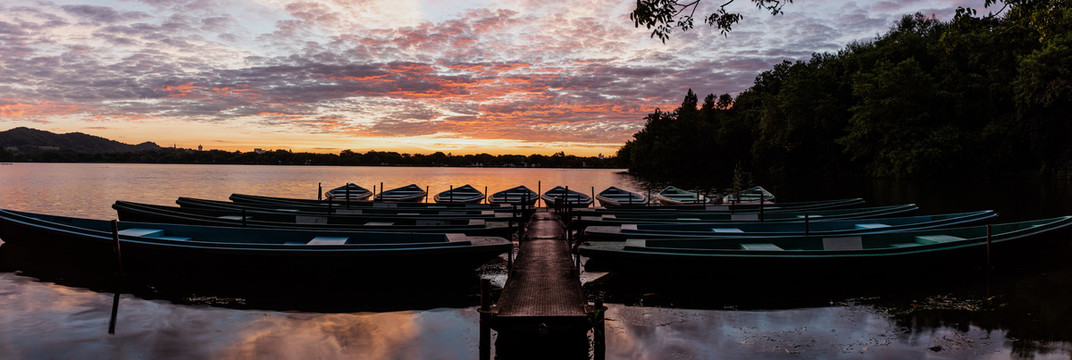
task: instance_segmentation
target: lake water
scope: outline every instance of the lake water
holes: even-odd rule
[[[644,280],[590,272],[581,275],[590,297],[607,300],[606,357],[610,359],[811,358],[1072,359],[1072,269],[1066,262],[1072,252],[1064,248],[1040,255],[1039,260],[985,276],[941,274],[925,279],[905,279],[894,284],[801,284],[775,279],[742,287],[732,281],[734,273],[708,280]],[[426,290],[423,285],[402,284],[387,290],[361,288],[343,281],[309,281],[316,285],[280,284],[254,289],[199,288],[197,284],[168,288],[148,284],[119,290],[115,334],[108,332],[116,287],[108,276],[84,273],[68,259],[9,252],[0,257],[0,309],[0,359],[254,358],[259,359],[473,359],[480,354],[476,288]],[[327,189],[350,181],[368,188],[382,184],[388,189],[414,183],[435,192],[466,184],[493,192],[519,185],[545,189],[562,184],[581,191],[599,191],[611,185],[644,191],[638,183],[614,170],[190,165],[91,164],[18,164],[0,166],[0,208],[104,219],[116,217],[110,206],[117,199],[170,205],[178,196],[225,199],[231,192],[315,199],[319,182]],[[1026,180],[962,183],[882,181],[846,184],[808,183],[768,185],[784,201],[863,196],[872,205],[915,202],[923,213],[998,209],[1001,221],[1072,214],[1072,189],[1067,182]],[[505,282],[505,260],[484,266],[477,274],[500,286]],[[588,358],[584,349],[571,357]]]

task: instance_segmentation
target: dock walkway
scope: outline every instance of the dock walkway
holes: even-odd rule
[[[536,332],[541,335],[557,332],[587,331],[591,326],[581,285],[565,239],[564,226],[555,214],[545,209],[534,213],[529,223],[525,238],[520,242],[517,258],[501,294],[490,326],[498,331]]]

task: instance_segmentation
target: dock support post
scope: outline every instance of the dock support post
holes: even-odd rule
[[[595,301],[595,309],[593,327],[593,358],[596,360],[601,360],[605,359],[605,309],[602,299]]]
[[[242,227],[246,227],[247,226],[246,222],[247,222],[246,216],[247,217],[246,213],[246,209],[242,209],[241,214],[242,221],[241,225]]]
[[[485,188],[483,202],[484,204],[488,204],[488,203],[487,199],[489,195],[488,194],[488,188],[486,185]]]
[[[479,358],[482,360],[490,360],[490,320],[491,314],[489,313],[490,307],[490,279],[480,279],[480,290],[481,302],[479,314],[480,314],[479,325],[480,329],[479,340]]]
[[[114,246],[116,258],[117,280],[121,277],[123,272],[121,251],[118,230],[118,220],[112,220],[111,223]],[[119,284],[117,284],[113,298],[113,302],[111,310],[108,332],[110,334],[115,334],[115,329],[117,320],[118,304],[120,295]]]
[[[538,181],[538,188],[537,193],[538,199],[537,197],[537,202],[540,202],[542,199],[542,195],[541,197],[542,192],[542,188],[541,190],[542,185],[542,181]],[[544,206],[548,206],[548,204],[543,204]]]
[[[118,225],[118,220],[112,220],[111,223],[112,233],[115,253],[116,259],[116,268],[120,275],[123,271],[122,264],[122,258],[120,244]]]
[[[350,209],[351,208],[350,203],[351,198],[350,197],[350,190],[349,183],[347,183],[346,186],[345,191],[346,201],[346,205],[347,209]]]
[[[427,203],[428,203],[428,200],[429,196],[428,192],[430,189],[430,187],[428,186],[426,186],[426,193],[424,198],[424,202]]]
[[[321,201],[322,199],[323,194],[322,187],[322,183],[318,183],[318,189],[317,193],[318,197],[318,201]]]
[[[806,212],[804,215],[804,228],[805,236],[809,235],[809,216]]]

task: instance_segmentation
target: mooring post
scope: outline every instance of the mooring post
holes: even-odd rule
[[[594,186],[591,187],[591,192],[592,196],[591,197],[593,201],[592,206],[594,209],[595,205],[595,197]]]
[[[537,199],[537,203],[541,201],[542,200],[542,196],[539,195],[542,194],[542,188],[541,190],[542,182],[543,181],[538,181],[538,187],[537,194],[538,198]],[[543,204],[543,206],[548,206],[548,204]]]
[[[760,197],[759,215],[759,219],[762,223],[763,219],[764,211],[764,197],[761,192]]]
[[[428,192],[430,189],[430,187],[428,186],[426,186],[426,193],[424,198],[424,202],[427,203],[428,203],[429,196]]]
[[[350,187],[348,182],[345,186],[345,195],[346,199],[345,201],[347,209],[351,209],[350,202]]]
[[[806,237],[808,234],[809,236],[809,214],[805,213],[804,216],[804,227]]]
[[[487,201],[488,195],[488,188],[489,187],[485,186],[485,190],[483,194],[484,194],[483,202],[484,204],[488,204],[488,199]]]
[[[322,191],[322,183],[319,183],[318,181],[318,189],[317,193],[318,197],[318,201],[322,201],[323,192]]]
[[[448,203],[453,203],[453,185],[450,185],[448,199]]]
[[[986,229],[986,264],[988,271],[991,266],[991,239],[992,241],[991,234],[992,234],[991,229],[991,224],[987,224]]]
[[[116,262],[117,271],[121,274],[123,271],[121,250],[120,243],[118,225],[118,220],[111,220],[112,232]]]
[[[247,217],[246,213],[246,209],[243,208],[241,211],[241,215],[242,223],[241,222],[242,227],[246,227],[247,223],[246,225],[247,220],[246,217]]]
[[[327,200],[327,213],[329,216],[332,212],[332,209],[333,197],[328,197]]]

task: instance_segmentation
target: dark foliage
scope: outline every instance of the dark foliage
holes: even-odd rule
[[[695,95],[690,89],[681,107],[668,113],[658,109],[646,117],[647,125],[619,150],[618,157],[631,172],[652,179],[672,179],[700,186],[727,185],[737,165],[761,179],[844,175],[870,177],[937,177],[944,176],[993,177],[1026,173],[1072,176],[1072,77],[1072,11],[1067,0],[1049,0],[1012,3],[1003,16],[977,17],[975,11],[961,8],[954,19],[944,23],[919,14],[904,17],[891,31],[869,43],[852,43],[836,54],[816,54],[808,61],[784,62],[758,75],[752,87],[739,94],[728,107],[728,95],[709,95],[698,110]]]

